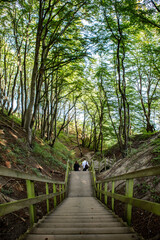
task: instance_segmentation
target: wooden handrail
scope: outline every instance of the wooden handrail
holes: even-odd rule
[[[128,224],[131,225],[132,211],[132,206],[134,206],[148,211],[160,216],[160,204],[158,203],[153,202],[139,199],[133,198],[133,193],[134,179],[139,178],[154,176],[160,175],[160,165],[155,167],[152,167],[120,175],[111,177],[107,177],[105,180],[101,181],[96,181],[95,179],[95,175],[93,161],[92,164],[92,169],[93,177],[95,184],[94,183],[97,198],[102,199],[102,193],[104,196],[104,202],[107,206],[107,197],[111,197],[112,212],[113,210],[114,212],[114,201],[115,199],[125,203],[125,217]],[[123,195],[115,193],[115,182],[122,180],[126,181],[126,188],[125,195]],[[112,187],[111,191],[107,191],[107,186],[110,181],[112,183]]]
[[[50,178],[44,177],[46,176],[40,177],[30,174],[20,171],[11,169],[1,166],[0,167],[0,175],[2,176],[15,178],[19,179],[28,180],[49,183],[64,184],[64,182],[59,181],[55,181]]]
[[[42,177],[38,177],[30,174],[15,170],[6,168],[1,166],[0,167],[0,176],[10,177],[13,178],[26,180],[27,194],[28,198],[10,202],[4,204],[0,204],[0,216],[3,216],[12,212],[17,211],[26,207],[29,207],[30,220],[30,224],[31,226],[36,222],[35,205],[36,204],[46,200],[47,212],[47,214],[50,210],[49,205],[49,199],[53,198],[55,208],[57,205],[57,196],[60,196],[60,202],[64,200],[65,194],[67,190],[68,177],[69,173],[69,160],[67,163],[66,175],[65,176],[65,181],[55,181],[49,178],[43,176],[43,179]],[[35,181],[40,182],[46,183],[46,194],[41,195],[39,196],[35,196],[34,183]],[[53,193],[49,193],[49,188],[48,184],[53,184]],[[58,193],[57,191],[58,188]]]
[[[132,172],[120,175],[111,177],[107,177],[105,180],[101,181],[97,181],[97,183],[102,183],[114,181],[123,180],[137,178],[147,177],[151,176],[155,176],[160,175],[160,164],[159,166],[147,168]]]

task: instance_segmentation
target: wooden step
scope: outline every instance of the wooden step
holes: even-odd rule
[[[102,212],[96,213],[92,212],[94,213],[90,212],[73,212],[75,213],[71,212],[66,212],[68,213],[64,212],[61,212],[57,213],[57,212],[48,216],[48,217],[57,216],[81,216],[83,217],[87,215],[88,216],[107,216],[109,217],[114,215],[109,213],[108,213],[104,211]]]
[[[98,201],[92,196],[92,192],[93,191],[89,190],[90,196],[83,197],[86,193],[86,185],[88,190],[89,188],[87,184],[91,185],[89,173],[85,173],[79,174],[73,173],[71,177],[72,181],[70,192],[71,190],[73,196],[66,199],[64,201],[53,213],[39,221],[39,222],[29,235],[27,235],[26,240],[138,240],[137,235],[131,231],[131,228],[127,227],[116,217],[108,210]],[[79,184],[79,182],[81,186],[76,188],[75,186]],[[77,179],[74,181],[74,177]],[[78,178],[81,176],[82,178]],[[78,195],[82,194],[82,196]]]
[[[99,215],[97,216],[93,215],[81,216],[71,216],[73,215],[69,216],[69,215],[67,216],[63,215],[65,216],[61,215],[62,216],[58,215],[56,216],[46,217],[45,220],[50,221],[48,220],[60,219],[64,218],[62,219],[70,219],[75,220],[80,219],[78,220],[83,220],[87,219],[88,220],[93,219],[111,221],[117,221],[117,218],[116,218],[112,216]]]
[[[77,227],[73,228],[45,228],[41,227],[43,228],[37,228],[32,231],[32,233],[41,234],[57,235],[72,234],[114,234],[131,233],[131,230],[127,227],[121,228],[123,227],[114,227],[100,228],[94,227],[96,228],[83,228]]]
[[[112,220],[106,221],[107,220],[102,218],[95,219],[89,218],[91,219],[76,219],[68,218],[70,219],[66,218],[68,219],[59,218],[61,219],[57,219],[47,220],[43,222],[46,223],[44,222],[49,223],[89,223],[87,222],[93,223],[93,222],[97,223],[102,222],[106,222],[107,224],[118,223],[120,223],[116,220]]]
[[[84,216],[85,215],[90,215],[88,214],[93,215],[104,215],[113,216],[113,214],[105,212],[105,210],[97,212],[91,211],[80,211],[80,209],[78,213],[78,211],[72,212],[74,211],[60,211],[53,213],[54,216],[59,215],[67,215],[65,216],[70,215],[80,215]]]
[[[107,227],[105,228],[112,227],[124,227],[122,223],[118,222],[88,222],[90,223],[86,222],[87,223],[83,222],[84,223],[80,222],[67,222],[62,221],[60,222],[48,223],[43,222],[38,224],[37,227],[40,228],[40,227],[45,228],[55,228],[59,227],[60,228],[65,227],[63,228],[67,227],[72,228],[72,227],[87,228],[100,227],[98,228]]]
[[[134,234],[93,234],[87,234],[81,235],[83,234],[77,235],[43,235],[36,234],[38,235],[30,234],[29,234],[26,239],[27,240],[136,240],[138,239],[136,235]]]

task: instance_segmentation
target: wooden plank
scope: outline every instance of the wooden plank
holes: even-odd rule
[[[103,228],[105,227],[99,228],[96,227],[92,228],[86,228],[88,227],[83,228],[79,227],[61,228],[45,228],[41,227],[43,228],[35,228],[32,232],[32,233],[37,234],[37,233],[40,234],[68,234],[66,235],[71,234],[114,234],[131,233],[131,230],[127,227],[111,227]]]
[[[133,198],[126,197],[126,196],[114,193],[112,194],[111,192],[107,192],[107,196],[112,197],[113,197],[117,200],[122,201],[122,202],[130,204],[136,207],[138,207],[142,209],[146,210],[155,214],[159,216],[160,216],[160,204],[158,203],[156,203],[144,200]],[[101,190],[102,194],[106,194],[106,192]]]
[[[0,205],[0,216],[2,216],[12,212],[17,211],[26,207],[30,207],[29,206],[40,202],[60,195],[59,193],[52,193],[48,195],[41,195],[34,198],[28,199],[24,199],[16,201],[3,204]],[[62,191],[61,193],[63,193]],[[64,192],[65,194],[65,191]]]
[[[38,234],[29,234],[26,239],[27,240],[46,240],[44,239],[51,240],[136,240],[140,239],[135,235],[137,234],[87,234],[81,235],[83,234],[67,235],[50,235],[46,234],[42,235]]]
[[[54,208],[56,208],[57,204],[57,200],[56,196],[58,195],[55,195],[54,198]],[[53,184],[53,193],[56,194],[56,184]]]
[[[106,195],[105,193],[104,200],[104,202],[107,206],[107,194]],[[107,183],[105,183],[104,189],[106,193],[107,193]]]
[[[28,199],[36,198],[35,197],[35,195],[34,182],[29,180],[26,180],[27,192]],[[35,212],[36,210],[34,205],[33,204],[29,206],[30,223],[31,227],[36,221],[36,216]]]
[[[46,195],[49,195],[49,187],[47,182],[46,185]],[[47,209],[47,213],[49,213],[49,199],[46,200]]]
[[[115,188],[115,181],[112,181],[112,194],[114,194]],[[114,198],[112,197],[111,203],[112,207],[112,211],[114,212]]]
[[[112,177],[109,177],[102,181],[97,181],[97,183],[102,183],[114,181],[123,180],[129,179],[140,178],[144,177],[155,176],[160,175],[160,165],[157,165],[159,166],[149,168],[143,169],[129,173],[124,174]]]
[[[29,180],[43,182],[52,183],[61,184],[65,184],[65,182],[55,181],[54,181],[51,179],[44,176],[42,177],[35,176],[24,172],[21,172],[17,170],[10,169],[0,166],[0,175],[2,176],[16,178],[20,179]]]
[[[125,196],[131,198],[133,197],[133,185],[134,183],[133,179],[130,179],[126,181],[126,189]],[[132,205],[128,203],[125,205],[125,217],[127,221],[128,225],[131,225],[132,209]]]

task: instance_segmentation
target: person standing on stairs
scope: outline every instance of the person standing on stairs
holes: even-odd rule
[[[89,167],[88,161],[84,160],[82,163],[83,171],[86,171]]]
[[[74,171],[79,171],[80,166],[77,161],[76,161],[74,165]]]

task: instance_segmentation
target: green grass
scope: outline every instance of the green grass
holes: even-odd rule
[[[33,173],[34,173],[39,177],[41,175],[39,170],[36,168],[31,168]]]
[[[156,156],[152,159],[152,163],[155,165],[159,165],[160,163],[160,136],[158,136],[152,143],[152,144],[154,147],[153,151],[151,152]]]
[[[61,168],[66,169],[66,164],[65,164],[61,161],[64,160],[67,162],[68,159],[71,158],[71,154],[63,144],[59,142],[56,142],[54,148],[52,148],[48,145],[44,143],[43,145],[36,142],[34,144],[33,152],[38,155],[38,156],[42,158],[42,159],[45,163],[45,164],[54,166],[63,167]]]
[[[138,191],[139,191],[144,194],[147,194],[145,193],[150,192],[151,197],[154,202],[160,203],[160,196],[158,190],[156,190],[156,186],[159,184],[160,180],[160,178],[158,177],[154,177],[154,178],[152,182],[153,183],[148,183],[144,182],[144,183],[137,184]]]
[[[4,195],[6,195],[10,196],[13,192],[13,191],[12,187],[6,188],[8,187],[3,187],[2,186],[1,191]]]
[[[63,160],[73,159],[74,157],[74,153],[75,155],[74,151],[67,150],[69,149],[62,143],[58,140],[55,142],[54,149],[53,147],[52,151],[57,157],[58,158],[60,157],[61,158],[62,156]]]
[[[21,119],[17,116],[14,114],[15,115],[10,115],[10,117],[9,118],[19,125],[21,125]]]

